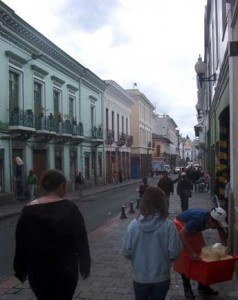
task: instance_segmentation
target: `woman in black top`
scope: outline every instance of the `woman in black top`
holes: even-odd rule
[[[70,201],[63,198],[65,194],[66,186],[66,180],[64,176],[60,171],[54,170],[49,170],[44,173],[41,180],[41,186],[47,192],[45,196],[31,201],[23,210],[18,221],[16,232],[16,246],[14,264],[15,276],[23,282],[28,277],[30,285],[38,300],[72,300],[78,279],[78,267],[83,280],[89,276],[91,263],[89,245],[83,217],[75,204]]]

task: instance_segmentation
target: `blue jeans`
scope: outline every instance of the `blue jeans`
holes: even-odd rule
[[[169,289],[170,284],[170,280],[165,280],[167,281],[156,283],[146,283],[144,284],[133,281],[133,285],[135,294],[135,300],[164,300],[166,296]]]

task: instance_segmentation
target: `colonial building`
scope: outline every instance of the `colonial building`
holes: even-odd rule
[[[238,24],[237,20],[238,12],[238,1],[216,1],[208,0],[205,10],[204,25],[205,40],[204,49],[204,56],[199,58],[195,66],[197,77],[198,101],[196,106],[199,118],[198,123],[195,127],[196,134],[199,138],[199,144],[204,156],[204,164],[211,173],[212,177],[212,193],[217,195],[221,205],[228,211],[229,231],[229,246],[232,253],[238,253],[238,200],[237,169],[238,165],[237,150],[238,141],[237,134],[238,125],[237,116],[237,100],[238,90],[237,86],[238,74]],[[230,190],[226,189],[228,181],[230,184]]]
[[[106,81],[107,87],[104,96],[104,119],[105,141],[105,165],[106,183],[117,182],[119,173],[120,171],[122,174],[123,180],[128,180],[131,176],[131,166],[130,162],[131,158],[131,148],[133,144],[133,138],[131,135],[131,109],[135,102],[131,96],[121,87],[115,82],[111,80]]]
[[[13,10],[0,1],[0,64],[1,100],[0,123],[0,183],[2,192],[18,191],[20,180],[23,185],[29,170],[33,169],[39,177],[45,169],[56,168],[63,171],[67,179],[69,189],[74,189],[74,177],[79,170],[83,173],[86,185],[94,185],[104,182],[104,151],[102,97],[106,84],[93,73],[63,51],[15,14]],[[21,178],[16,173],[16,167],[12,157],[20,157],[23,161],[24,165],[22,169]]]
[[[160,115],[153,113],[152,116],[152,129],[153,133],[152,138],[152,159],[155,161],[162,161],[166,164],[170,165],[171,169],[175,168],[179,161],[179,139],[178,135],[179,133],[177,129],[177,125],[172,118],[168,115]]]
[[[149,175],[151,168],[151,160],[152,138],[152,113],[155,108],[153,104],[148,100],[146,96],[137,89],[130,89],[126,92],[133,98],[135,102],[132,108],[131,119],[131,133],[133,137],[133,144],[131,150],[131,164],[132,178],[138,178]]]

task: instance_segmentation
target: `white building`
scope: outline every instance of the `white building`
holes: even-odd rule
[[[122,175],[124,180],[131,178],[131,165],[130,161],[131,159],[130,155],[133,142],[133,138],[131,134],[131,111],[135,101],[133,99],[124,89],[115,82],[111,80],[106,80],[107,87],[104,94],[104,119],[105,141],[105,149],[106,153],[105,158],[105,163],[106,183],[111,183],[116,175],[121,169]]]

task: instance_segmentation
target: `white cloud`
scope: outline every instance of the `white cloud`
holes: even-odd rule
[[[199,53],[203,53],[203,44],[204,40],[203,33],[204,15],[206,0],[173,0],[167,1],[159,0],[41,0],[4,0],[3,2],[10,6],[18,15],[78,61],[103,79],[111,79],[117,82],[124,88],[132,88],[133,82],[137,82],[137,86],[156,107],[156,112],[160,114],[169,114],[174,120],[183,136],[189,135],[192,139],[194,135],[193,127],[197,124],[195,105],[197,100],[196,81],[194,66]]]

